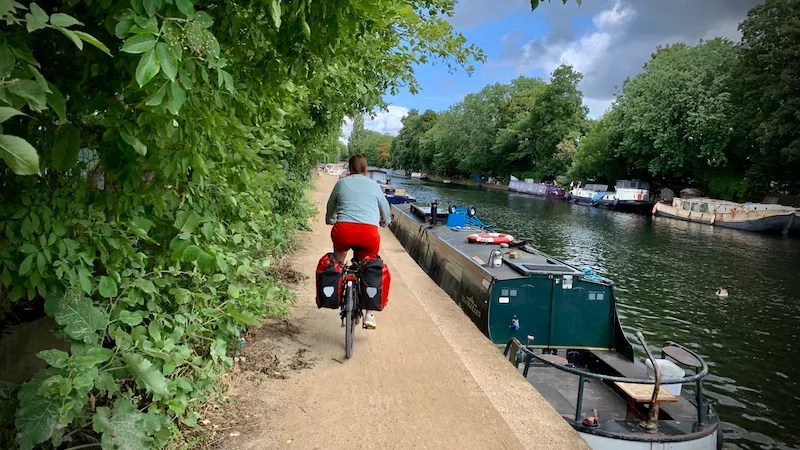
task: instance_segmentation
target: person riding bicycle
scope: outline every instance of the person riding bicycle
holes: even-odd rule
[[[352,248],[356,259],[361,260],[365,257],[378,254],[380,246],[379,226],[388,226],[391,222],[390,206],[378,183],[366,176],[367,170],[367,161],[363,154],[351,156],[348,162],[350,174],[337,182],[327,202],[326,224],[333,225],[331,232],[335,259],[345,262],[348,250]],[[373,311],[367,311],[364,321],[365,328],[375,329],[377,325]]]

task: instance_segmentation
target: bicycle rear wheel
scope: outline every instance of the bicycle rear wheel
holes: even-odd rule
[[[353,282],[348,282],[345,292],[345,340],[346,358],[351,359],[353,352],[353,347],[355,323],[354,311],[355,307],[355,296]]]

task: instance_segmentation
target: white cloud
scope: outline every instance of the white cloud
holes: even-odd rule
[[[410,109],[397,105],[389,105],[386,110],[380,110],[370,115],[364,114],[364,123],[365,129],[396,136],[402,127],[402,120],[408,113]],[[345,118],[341,131],[340,140],[346,143],[352,131],[353,122],[351,118]]]
[[[635,15],[635,11],[627,5],[622,5],[621,1],[616,1],[611,9],[604,10],[592,17],[593,23],[598,30],[609,30],[630,21]]]
[[[627,25],[636,15],[635,9],[617,0],[610,8],[601,11],[592,16],[592,21],[596,30],[574,40],[551,40],[547,38],[530,41],[522,46],[522,55],[518,63],[518,69],[522,74],[536,68],[544,70],[548,74],[562,64],[571,65],[577,71],[582,73],[585,78],[591,78],[595,73],[595,68],[607,57],[611,47],[619,42],[625,31]],[[606,111],[613,101],[613,97],[609,96],[605,98],[584,97],[584,103],[589,109],[589,116],[595,118],[601,116]]]
[[[607,54],[610,48],[625,31],[625,25],[637,14],[631,7],[616,1],[612,7],[596,14],[591,18],[596,30],[574,41],[539,39],[524,44],[522,48],[522,57],[519,62],[519,68],[523,73],[535,68],[541,68],[548,74],[562,64],[570,65],[586,76],[590,76],[596,63]]]

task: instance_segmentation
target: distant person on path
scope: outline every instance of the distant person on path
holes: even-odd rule
[[[350,174],[337,182],[327,202],[326,223],[333,226],[331,233],[335,258],[342,262],[346,260],[348,250],[352,248],[356,259],[360,260],[367,256],[378,255],[380,246],[380,237],[377,226],[388,226],[391,222],[390,206],[378,183],[366,176],[367,170],[367,163],[365,155],[352,155],[348,162]],[[377,326],[373,311],[367,311],[364,321],[365,328],[373,329]]]

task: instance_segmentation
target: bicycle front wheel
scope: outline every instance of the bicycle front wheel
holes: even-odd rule
[[[345,340],[346,358],[351,359],[353,352],[353,347],[355,323],[354,317],[355,299],[354,287],[352,282],[348,282],[345,292]]]

